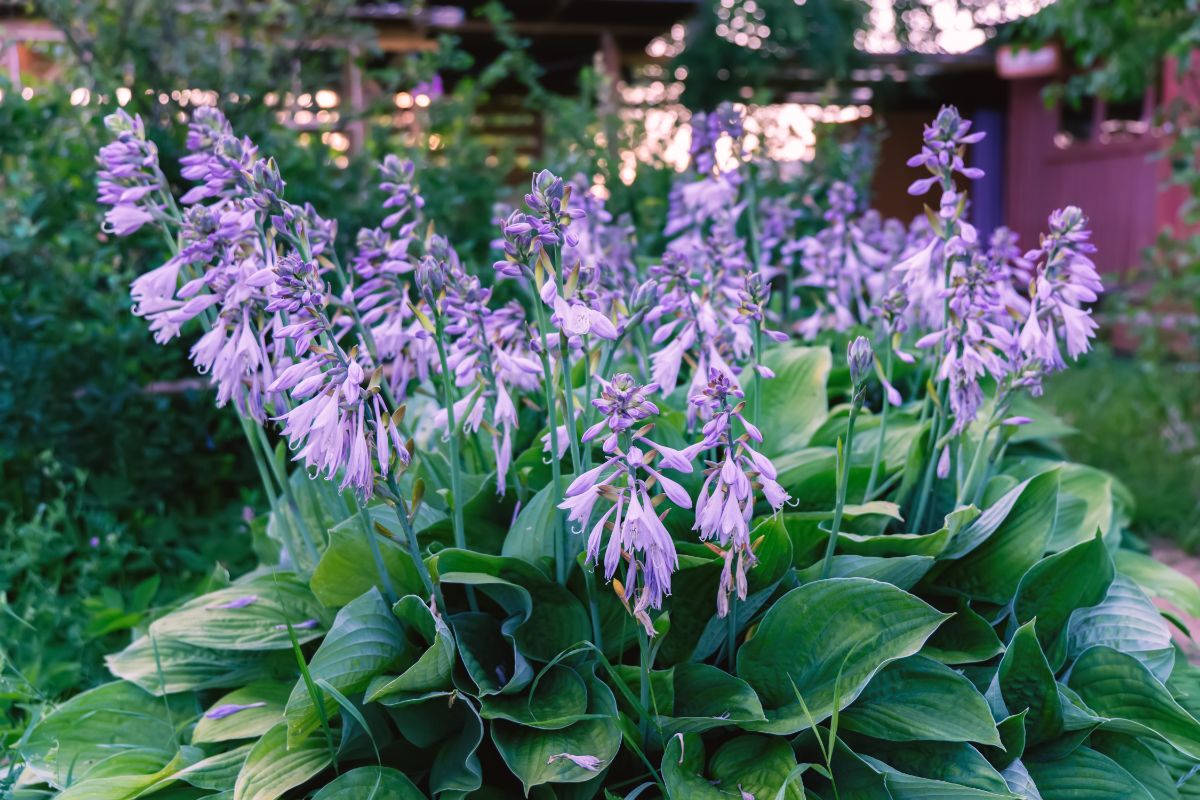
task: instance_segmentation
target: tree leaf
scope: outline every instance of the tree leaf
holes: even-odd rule
[[[987,702],[968,679],[932,659],[918,655],[891,662],[871,679],[855,702],[843,710],[840,718],[842,727],[874,738],[895,741],[921,740],[954,742],[965,741],[999,746],[1001,742]]]
[[[921,600],[889,584],[858,578],[839,578],[809,583],[787,593],[767,611],[754,636],[742,646],[737,659],[737,673],[757,692],[766,710],[767,722],[744,726],[750,729],[776,733],[793,733],[804,730],[854,701],[873,676],[889,662],[914,654],[946,617]],[[798,690],[812,715],[811,722],[796,696]]]
[[[401,628],[377,588],[373,588],[340,610],[329,632],[308,665],[313,681],[324,680],[344,694],[363,691],[373,677],[399,660],[407,646]],[[288,745],[294,747],[319,726],[320,715],[304,681],[299,679],[294,686],[286,706]],[[337,709],[336,700],[327,696],[324,700],[327,715]]]
[[[270,730],[252,747],[238,776],[234,789],[234,800],[274,800],[283,796],[290,790],[306,782],[331,764],[331,755],[324,742],[318,737],[310,737],[297,743],[292,747],[288,746],[288,724],[281,722]]]

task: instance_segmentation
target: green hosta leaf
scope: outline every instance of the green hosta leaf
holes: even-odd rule
[[[891,585],[860,578],[840,578],[809,583],[786,594],[769,609],[754,635],[738,652],[737,672],[760,695],[768,721],[744,727],[776,733],[793,733],[804,730],[854,701],[869,681],[886,663],[914,654],[946,617],[919,599]],[[812,716],[811,723],[795,694],[798,690]]]
[[[621,733],[615,721],[616,705],[611,692],[605,684],[593,678],[589,687],[588,713],[596,718],[581,721],[557,730],[543,730],[501,720],[494,721],[492,728],[492,739],[503,760],[522,783],[527,794],[531,787],[547,783],[580,783],[589,781],[610,765],[620,749]],[[587,767],[578,765],[563,754],[593,758],[597,761]]]
[[[411,696],[450,688],[452,672],[456,659],[456,647],[453,634],[442,618],[434,615],[430,608],[418,596],[410,595],[400,599],[393,609],[396,616],[408,629],[418,634],[426,646],[416,662],[410,666],[398,677],[379,676],[373,679],[366,693],[368,702],[374,702],[386,697]]]
[[[432,795],[439,797],[461,797],[479,789],[482,784],[482,768],[477,752],[483,738],[483,724],[472,701],[463,694],[453,693],[449,696],[440,696],[421,702],[413,702],[388,710],[402,735],[415,746],[423,749],[436,748],[429,770],[429,785]]]
[[[1028,709],[1025,721],[1027,744],[1032,746],[1054,739],[1064,731],[1063,705],[1054,676],[1037,639],[1034,622],[1029,622],[1019,628],[1011,640],[1001,661],[997,677],[1002,698],[1009,712],[1016,713]]]
[[[1078,610],[1071,616],[1067,637],[1067,655],[1073,659],[1094,645],[1104,645],[1137,657],[1163,682],[1170,674],[1174,659],[1170,629],[1156,607],[1132,579],[1118,573],[1113,581],[1104,600],[1097,606]]]
[[[437,554],[436,568],[442,582],[471,585],[498,602],[509,615],[521,615],[512,632],[517,645],[527,657],[542,661],[549,661],[566,649],[590,637],[590,625],[587,613],[579,600],[564,587],[546,577],[540,570],[519,559],[485,555],[469,551],[448,549]]]
[[[664,737],[669,737],[679,732],[698,732],[723,726],[766,721],[762,706],[756,694],[746,682],[714,666],[693,662],[684,662],[673,667],[674,708],[670,717],[663,719]]]
[[[374,766],[367,766],[354,769],[341,775],[326,785],[313,796],[312,800],[426,800],[425,796],[402,772],[390,768]]]
[[[276,510],[272,512],[268,520],[267,535],[282,545],[286,552],[290,553],[299,574],[309,576],[317,564],[326,544],[327,531],[338,523],[352,515],[353,508],[331,483],[322,478],[310,479],[304,470],[294,470],[289,477],[294,505],[283,497]]]
[[[257,682],[222,696],[197,723],[191,738],[193,744],[209,743],[259,737],[283,719],[285,706],[291,691],[291,684],[272,682]],[[212,711],[230,705],[249,706],[232,714],[215,718],[208,716]]]
[[[1098,536],[1050,556],[1034,565],[1021,579],[1012,610],[1018,624],[1024,624],[1037,617],[1036,633],[1053,671],[1058,669],[1066,658],[1065,640],[1068,621],[1075,610],[1097,606],[1104,598],[1113,579],[1114,569],[1108,551]]]
[[[302,643],[319,638],[325,634],[326,611],[313,595],[308,586],[292,574],[279,573],[274,575],[260,575],[226,588],[197,597],[176,610],[156,620],[150,627],[150,633],[159,643],[170,640],[217,650],[235,650],[256,651],[290,649],[291,645],[285,622],[295,626],[310,620],[318,621],[314,627],[296,628],[296,636]]]
[[[406,547],[372,529],[369,533],[360,513],[338,524],[329,531],[329,543],[311,577],[310,586],[317,600],[328,607],[340,607],[360,596],[378,583],[379,579],[368,537],[375,537],[386,570],[397,593],[401,595],[424,593],[424,587]],[[377,504],[369,509],[372,524],[395,523],[393,508]]]
[[[1168,691],[1138,659],[1107,647],[1099,646],[1088,649],[1077,659],[1071,670],[1069,685],[1094,712],[1113,721],[1104,727],[1140,736],[1157,735],[1191,758],[1200,759],[1200,722],[1176,702]]]
[[[313,680],[325,680],[342,694],[351,694],[364,690],[373,677],[399,660],[407,647],[401,628],[377,588],[372,589],[340,610],[328,634],[312,658],[308,668]],[[286,706],[288,744],[294,747],[319,726],[320,716],[304,681],[299,679],[293,688]],[[337,709],[337,703],[333,698],[324,697],[326,715]]]
[[[1128,772],[1113,760],[1090,748],[1081,746],[1063,758],[1052,761],[1024,761],[1024,766],[1035,782],[1043,800],[1154,800],[1149,791]]]
[[[86,777],[80,781],[73,783],[62,792],[56,796],[56,800],[125,800],[136,796],[163,780],[177,773],[186,763],[186,758],[183,753],[176,753],[174,757],[161,764],[157,771],[146,774],[107,775],[102,777]]]
[[[1090,743],[1091,747],[1120,765],[1144,786],[1156,800],[1178,800],[1180,795],[1174,780],[1149,747],[1131,735],[1099,731],[1092,736]]]
[[[174,639],[142,636],[118,653],[107,655],[104,661],[114,676],[127,680],[156,695],[238,686],[267,678],[281,668],[286,669],[288,661],[278,659],[279,654],[229,650],[223,651],[193,646]]]
[[[1127,501],[1128,491],[1110,474],[1086,465],[1033,458],[1027,458],[1010,464],[1005,472],[1021,479],[1027,478],[1055,467],[1059,467],[1061,479],[1059,511],[1054,530],[1047,549],[1056,552],[1093,538],[1099,529],[1103,540],[1114,549],[1119,543],[1119,535],[1128,520]]]
[[[1200,588],[1194,580],[1149,556],[1129,550],[1121,549],[1115,553],[1114,558],[1118,571],[1132,579],[1149,595],[1166,601],[1174,605],[1190,617],[1200,617]]]
[[[844,728],[879,739],[898,741],[926,740],[933,741],[967,741],[1000,746],[1000,740],[986,700],[967,679],[936,661],[922,656],[910,656],[887,665],[867,684],[856,701],[842,712],[840,725]]]
[[[1003,652],[1004,647],[991,624],[972,609],[965,600],[961,600],[954,615],[937,630],[922,650],[922,654],[947,664],[969,664],[988,660]]]
[[[283,796],[290,790],[306,782],[331,764],[331,755],[321,737],[310,737],[289,748],[288,744],[289,732],[286,723],[280,723],[267,732],[251,749],[238,776],[234,790],[234,800],[274,800]]]
[[[503,624],[487,613],[462,612],[454,615],[451,621],[456,636],[459,657],[467,676],[474,684],[473,694],[480,696],[515,693],[525,688],[534,678],[533,668],[516,647],[511,633],[512,619]]]
[[[937,557],[948,544],[951,537],[950,529],[944,527],[934,532],[926,534],[891,534],[865,535],[841,533],[838,538],[838,550],[843,553],[854,555],[883,557],[908,556],[920,556]]]
[[[485,719],[501,719],[531,727],[549,730],[564,728],[578,721],[587,713],[588,693],[584,680],[573,669],[556,664],[544,671],[529,693],[509,695],[495,695],[481,698],[481,716]]]
[[[193,696],[178,696],[165,699],[152,696],[132,683],[112,682],[82,693],[70,699],[38,722],[29,730],[19,750],[29,769],[59,788],[86,775],[92,767],[121,750],[145,750],[160,752],[165,748],[174,749],[177,728],[189,722],[199,712]],[[169,753],[159,766],[170,758]]]
[[[974,788],[1003,795],[1008,792],[1007,784],[1001,775],[976,748],[966,742],[918,742],[879,742],[864,740],[860,745],[861,749],[869,750],[872,758],[878,759],[911,776]]]
[[[547,485],[540,490],[522,507],[505,539],[501,553],[506,557],[517,558],[540,568],[546,563],[553,560],[555,553],[555,538],[558,534],[558,528],[555,524],[557,510],[554,502],[555,498],[553,485]]]
[[[884,776],[885,785],[890,797],[894,800],[1007,800],[1013,797],[1007,790],[1006,786],[998,786],[996,791],[988,790],[939,779],[910,774],[899,770],[873,757],[860,755],[861,759]],[[995,774],[998,784],[1004,784],[999,775]]]
[[[835,465],[836,453],[834,447],[806,447],[784,452],[772,459],[778,471],[777,480],[789,493],[799,509],[809,509],[824,512],[833,506],[836,496],[837,474]],[[851,471],[847,497],[861,497],[869,480],[870,465],[865,459],[861,461],[856,459],[851,461]]]
[[[1056,516],[1059,476],[1053,470],[1029,479],[1012,490],[993,506],[984,510],[976,520],[951,541],[939,558],[952,560],[932,579],[938,588],[999,604],[1006,604],[1015,592],[1023,575],[1041,559]]]
[[[1032,777],[1021,760],[1015,760],[1004,769],[1003,775],[1011,791],[1027,800],[1043,800]]]
[[[726,742],[714,754],[709,762],[708,773],[716,784],[727,791],[748,792],[756,798],[770,799],[781,795],[788,800],[804,800],[804,790],[799,781],[787,782],[798,765],[795,755],[785,738],[757,735],[743,735]]]
[[[912,555],[908,556],[882,557],[847,555],[839,555],[832,558],[830,577],[838,578],[865,578],[889,584],[905,590],[912,588],[928,573],[935,563],[933,557]],[[823,565],[819,562],[795,574],[800,582],[812,582],[819,578]]]
[[[753,397],[753,389],[747,393],[750,406],[773,410],[771,414],[765,415],[760,424],[767,455],[774,456],[792,452],[805,446],[826,415],[828,406],[826,384],[832,362],[830,351],[825,347],[813,348],[790,345],[772,348],[764,356],[764,364],[776,373],[773,379],[761,382],[762,398]]]
[[[687,798],[691,800],[726,800],[741,797],[735,786],[727,790],[715,786],[704,776],[706,756],[703,740],[696,734],[682,734],[669,739],[664,752],[661,765],[661,773],[669,798]]]
[[[1023,710],[1017,714],[1008,716],[998,722],[996,726],[1001,739],[1001,748],[981,748],[993,765],[1000,769],[1004,769],[1014,761],[1022,757],[1025,750],[1025,720],[1028,710]]]

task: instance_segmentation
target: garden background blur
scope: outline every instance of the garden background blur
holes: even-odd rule
[[[148,233],[120,240],[100,234],[93,176],[104,116],[119,104],[142,115],[167,164],[176,163],[189,108],[219,102],[237,128],[278,158],[292,197],[338,214],[344,240],[377,212],[373,166],[386,152],[416,160],[429,212],[465,258],[489,259],[490,242],[479,238],[501,202],[514,200],[532,168],[589,176],[648,242],[660,235],[672,174],[687,160],[687,113],[728,100],[747,103],[769,155],[784,162],[785,188],[814,198],[833,179],[855,179],[885,213],[911,217],[921,209],[904,194],[903,159],[939,101],[956,101],[990,133],[991,182],[977,193],[975,221],[1017,226],[1022,208],[1041,219],[1059,194],[1120,219],[1096,229],[1124,231],[1099,257],[1112,290],[1101,313],[1110,341],[1047,386],[1046,398],[1079,433],[1066,440],[1067,456],[1117,474],[1138,500],[1134,529],[1148,541],[1168,538],[1187,550],[1200,549],[1200,380],[1197,375],[1200,254],[1195,81],[1189,56],[1200,26],[1184,2],[1064,0],[1038,11],[1042,3],[743,0],[644,3],[637,14],[622,0],[428,6],[424,4],[210,0],[184,5],[150,0],[47,0],[0,4],[0,92],[0,669],[0,736],[12,741],[36,704],[106,679],[100,656],[120,646],[143,615],[200,586],[217,568],[236,573],[252,564],[253,518],[265,506],[233,417],[214,408],[205,381],[192,372],[182,343],[153,347],[144,324],[129,314],[128,282],[164,258],[165,246]],[[1068,185],[1073,160],[1106,177],[1100,186]],[[1024,163],[1043,145],[1057,173]]]

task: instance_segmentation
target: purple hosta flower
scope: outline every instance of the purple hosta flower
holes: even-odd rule
[[[185,145],[189,153],[180,159],[182,177],[197,184],[181,197],[181,204],[190,205],[211,198],[229,198],[245,196],[247,187],[243,175],[257,163],[257,148],[249,138],[237,139],[223,113],[213,107],[201,106],[196,109],[189,124],[188,134]]]
[[[217,720],[226,718],[245,710],[267,707],[267,702],[255,702],[247,704],[224,704],[213,708],[206,712],[204,716],[209,719]]]
[[[593,191],[584,176],[578,174],[572,182],[572,200],[584,214],[570,226],[577,243],[563,247],[562,262],[565,266],[578,264],[584,271],[591,270],[595,275],[594,287],[601,295],[612,294],[611,298],[604,298],[606,310],[621,296],[627,295],[637,285],[638,273],[635,257],[636,232],[627,214],[615,221],[604,200]]]
[[[582,438],[586,443],[604,434],[603,448],[608,460],[576,477],[568,487],[559,507],[569,511],[568,519],[581,531],[590,524],[595,505],[602,500],[610,506],[590,529],[586,549],[588,564],[600,563],[604,532],[610,531],[603,558],[606,579],[613,580],[622,561],[627,564],[621,595],[628,609],[652,637],[655,633],[648,609],[659,609],[665,596],[670,594],[671,577],[678,564],[674,544],[655,509],[665,497],[678,507],[691,508],[691,499],[685,489],[659,471],[664,468],[690,473],[699,445],[680,452],[648,439],[653,425],[637,426],[659,412],[649,397],[658,387],[637,385],[631,375],[621,372],[609,382],[601,379],[602,393],[593,403],[606,417],[588,429]],[[654,497],[651,492],[656,483],[664,493]]]
[[[596,756],[590,755],[577,755],[564,752],[549,756],[546,763],[550,765],[559,760],[567,760],[576,766],[589,771],[595,772],[599,771],[603,763],[601,759]]]
[[[443,80],[439,73],[435,73],[429,80],[419,82],[412,88],[411,93],[415,96],[425,96],[432,102],[437,100],[444,96],[444,87]]]
[[[742,210],[738,203],[739,188],[735,176],[723,174],[704,178],[698,181],[676,184],[670,194],[664,235],[670,237],[684,234],[670,245],[675,249],[686,249],[697,245],[702,240],[705,227],[717,220],[723,220],[728,224],[735,224]]]
[[[1029,358],[1038,359],[1049,372],[1066,366],[1060,351],[1059,338],[1065,339],[1068,354],[1073,360],[1090,349],[1090,341],[1098,327],[1091,315],[1091,310],[1082,308],[1083,304],[1095,302],[1104,287],[1089,254],[1095,251],[1086,217],[1078,207],[1070,206],[1051,213],[1049,220],[1050,234],[1042,238],[1041,247],[1026,254],[1025,259],[1035,265],[1035,274],[1030,288],[1031,302],[1028,316],[1020,331],[1020,345]]]
[[[984,138],[985,132],[969,133],[972,123],[968,120],[963,120],[954,106],[942,106],[933,123],[925,126],[922,150],[907,162],[910,167],[924,166],[931,173],[931,177],[917,180],[908,188],[911,195],[922,195],[938,184],[943,190],[941,217],[948,219],[953,213],[948,211],[958,204],[960,199],[954,188],[954,173],[960,174],[971,181],[983,177],[983,170],[965,166],[963,156],[966,145],[976,143]]]
[[[245,608],[256,603],[259,599],[257,595],[245,595],[222,603],[205,606],[206,610],[233,610]]]
[[[946,328],[927,335],[916,343],[921,348],[941,346],[943,354],[937,375],[939,380],[949,380],[949,402],[954,415],[953,434],[962,433],[976,418],[984,399],[979,382],[986,372],[1000,381],[1009,369],[1000,355],[1001,344],[991,333],[996,326],[990,321],[1003,311],[998,290],[998,270],[996,264],[984,254],[974,253],[969,261],[955,260],[952,265],[949,288],[943,291],[950,313]]]
[[[857,207],[857,196],[852,187],[842,182],[834,182],[829,189],[829,209],[824,213],[828,226],[815,235],[799,240],[796,248],[800,254],[800,285],[811,289],[814,311],[796,325],[797,331],[805,339],[813,339],[823,331],[843,331],[869,320],[872,308],[888,286],[888,277],[884,269],[889,263],[889,257],[870,244],[853,216]]]
[[[114,139],[100,149],[97,160],[100,166],[97,178],[98,202],[111,207],[105,214],[105,230],[118,236],[124,236],[134,233],[144,225],[162,217],[163,209],[160,197],[168,191],[158,163],[158,152],[153,142],[147,140],[143,123],[139,116],[131,116],[122,109],[105,118],[105,126]]]
[[[297,623],[291,624],[291,628],[295,630],[311,630],[317,628],[320,624],[317,619],[310,618]],[[273,630],[287,630],[288,624],[284,623],[284,624],[275,625]]]
[[[761,272],[746,274],[743,288],[738,291],[739,305],[736,312],[740,315],[733,320],[734,324],[752,325],[756,331],[776,342],[785,342],[788,338],[786,333],[766,327],[767,308],[770,298],[770,285]],[[773,371],[764,365],[756,361],[753,367],[760,376],[767,379],[775,377]],[[762,354],[756,353],[756,360]]]
[[[564,184],[563,179],[544,169],[533,175],[530,192],[523,197],[534,218],[543,224],[535,225],[543,244],[565,244],[572,247],[578,246],[578,239],[574,234],[566,232],[573,220],[581,219],[585,214],[584,210],[578,206],[572,207],[571,202],[573,191],[573,186]]]
[[[578,265],[563,277],[563,293],[556,292],[554,283],[549,278],[543,286],[543,299],[549,298],[549,304],[553,310],[550,319],[561,335],[566,337],[568,344],[575,349],[583,348],[588,335],[611,341],[618,338],[619,330],[606,312],[601,309],[598,294],[588,285],[589,281],[579,279],[580,270]],[[594,270],[587,270],[583,273],[594,275]]]
[[[732,142],[731,153],[740,161],[742,154],[742,142],[744,135],[744,121],[742,113],[730,103],[724,102],[711,112],[697,112],[693,114],[690,124],[691,135],[689,145],[689,154],[692,168],[698,173],[704,175],[708,174],[718,167],[716,156],[717,145],[723,136],[728,136]]]
[[[402,160],[390,153],[379,166],[383,179],[380,184],[380,189],[389,195],[382,206],[386,209],[396,209],[381,222],[384,229],[392,229],[405,222],[406,217],[413,217],[405,223],[411,225],[419,220],[419,214],[424,205],[424,200],[414,185],[415,166],[411,160]]]
[[[712,541],[719,545],[725,561],[717,599],[718,614],[723,617],[729,613],[730,596],[735,590],[741,600],[746,598],[748,589],[746,573],[756,562],[750,539],[749,523],[753,515],[756,488],[774,511],[779,511],[790,497],[777,480],[777,471],[770,460],[751,446],[750,442],[762,443],[762,433],[742,415],[744,403],[738,402],[742,395],[726,373],[712,368],[708,374],[709,380],[702,393],[692,401],[710,418],[703,428],[702,448],[717,448],[718,459],[708,463],[707,476],[697,497],[694,528],[704,541]],[[740,424],[743,432],[735,437],[733,431],[734,419]]]
[[[870,340],[863,336],[858,336],[849,346],[847,355],[851,381],[856,390],[864,383],[869,375],[874,363],[874,353]]]

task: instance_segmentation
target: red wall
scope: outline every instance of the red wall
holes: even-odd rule
[[[1054,142],[1059,120],[1057,108],[1048,108],[1042,98],[1043,80],[1011,81],[1006,160],[1005,217],[1007,224],[1019,234],[1023,248],[1034,248],[1052,210],[1065,205],[1079,205],[1091,219],[1097,251],[1095,259],[1102,271],[1120,271],[1140,263],[1142,249],[1150,245],[1165,223],[1168,210],[1160,204],[1159,192],[1164,176],[1164,162],[1150,158],[1162,141],[1149,136],[1133,140],[1106,143],[1082,141],[1061,149]]]

